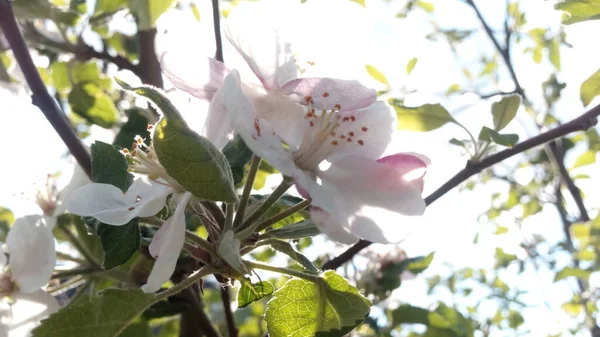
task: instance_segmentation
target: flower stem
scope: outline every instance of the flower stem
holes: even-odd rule
[[[86,275],[92,274],[97,272],[102,271],[102,269],[94,268],[75,268],[77,269],[72,269],[58,272],[52,275],[51,279],[61,279],[73,277],[75,276]]]
[[[285,177],[281,184],[274,190],[253,213],[249,215],[247,219],[244,221],[240,227],[241,230],[235,235],[240,240],[244,238],[255,232],[258,227],[259,223],[255,223],[258,219],[276,203],[291,186],[292,182]]]
[[[228,231],[233,230],[234,214],[235,204],[229,202],[226,206],[226,214],[225,221],[223,229],[223,233],[227,232]]]
[[[257,225],[257,231],[261,231],[293,214],[305,208],[310,204],[311,200],[306,199],[296,204],[282,212],[272,217],[265,220]]]
[[[213,273],[217,271],[214,267],[210,266],[204,266],[182,281],[181,282],[166,290],[157,294],[156,293],[156,297],[157,301],[165,299],[180,292],[185,289],[191,286],[197,282],[204,277]]]
[[[273,266],[254,261],[243,261],[249,268],[265,270],[288,275],[299,278],[316,283],[322,282],[322,278],[318,276],[312,275],[299,271],[287,268]]]
[[[243,192],[238,207],[233,225],[237,227],[242,223],[248,203],[251,191],[258,171],[260,166],[261,158],[255,155],[253,155],[250,166]]]
[[[91,266],[97,270],[102,268],[100,265],[93,256],[87,249],[78,239],[72,232],[63,226],[59,226],[59,229],[66,235],[68,240],[76,249],[86,260]]]

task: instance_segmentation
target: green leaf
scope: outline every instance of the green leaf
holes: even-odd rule
[[[174,6],[178,2],[175,0],[130,0],[130,8],[137,18],[138,30],[149,30],[155,27],[156,22],[161,15]]]
[[[71,83],[69,77],[69,73],[68,64],[65,62],[57,62],[52,63],[50,67],[50,73],[52,80],[53,85],[58,92],[64,92],[68,91],[71,87]]]
[[[70,10],[64,10],[58,7],[54,6],[47,0],[18,0],[14,2],[13,9],[17,17],[24,19],[47,19],[70,26],[75,25],[79,19],[78,13]]]
[[[561,66],[560,47],[560,41],[558,38],[554,38],[546,42],[546,48],[548,49],[549,57],[549,58],[551,62],[557,70],[560,70]]]
[[[96,183],[102,183],[114,185],[125,192],[133,182],[133,176],[127,171],[128,165],[124,156],[112,145],[97,140],[91,147],[92,167],[92,181]]]
[[[272,284],[266,281],[262,281],[257,283],[243,282],[242,286],[239,291],[237,297],[238,304],[238,308],[243,308],[254,302],[259,300],[266,296],[273,294],[274,288]]]
[[[519,139],[518,135],[514,134],[501,134],[496,131],[484,126],[481,130],[479,136],[479,140],[489,142],[494,142],[494,143],[508,147],[512,147],[517,143]]]
[[[192,12],[197,21],[200,22],[201,18],[201,15],[197,5],[193,3],[191,4],[190,5],[190,9]]]
[[[117,119],[117,109],[111,97],[101,89],[94,83],[89,82],[75,85],[68,96],[68,101],[73,112],[87,120],[91,123],[96,124],[102,127],[107,128],[113,126]]]
[[[309,271],[315,273],[315,274],[319,272],[318,268],[307,258],[303,255],[295,250],[290,243],[283,241],[271,241],[271,247],[276,250],[287,255],[294,260],[301,264],[305,268]]]
[[[588,150],[579,156],[575,161],[575,162],[571,168],[572,169],[574,169],[583,166],[594,164],[596,161],[597,152],[592,150]]]
[[[406,67],[406,73],[409,74],[412,72],[418,61],[419,60],[415,57],[413,57],[408,63]]]
[[[366,8],[365,0],[350,0],[353,2],[357,3],[362,6]],[[305,1],[307,0],[303,0]]]
[[[524,319],[522,315],[517,311],[514,310],[510,310],[508,316],[509,326],[511,329],[515,329],[522,325],[524,323]]]
[[[393,326],[404,324],[422,324],[428,326],[427,333],[422,336],[441,337],[462,337],[473,336],[473,328],[471,322],[454,309],[448,307],[442,303],[438,303],[436,308],[433,312],[423,308],[407,305],[402,305],[392,312],[392,316]]]
[[[124,88],[150,100],[163,112],[164,116],[157,124],[154,131],[154,147],[159,161],[169,175],[173,178],[188,191],[201,198],[214,201],[237,202],[237,195],[234,188],[232,173],[226,158],[208,139],[199,135],[190,129],[170,100],[155,88],[148,86],[134,88],[116,78],[117,83]]]
[[[555,275],[554,282],[556,282],[560,280],[562,280],[568,277],[575,277],[581,279],[585,281],[589,278],[590,272],[581,269],[569,267],[565,267],[559,272]]]
[[[580,89],[580,97],[583,104],[585,106],[589,105],[592,100],[597,96],[600,95],[600,69],[599,69],[582,83]]]
[[[438,104],[426,104],[419,107],[406,107],[397,103],[393,98],[390,103],[396,111],[398,122],[397,129],[403,130],[420,131],[430,131],[438,128],[450,122],[455,123],[454,119],[442,105]]]
[[[512,95],[503,97],[500,101],[492,104],[492,111],[494,127],[494,130],[500,131],[506,127],[514,118],[520,105],[521,100],[520,96],[516,95]]]
[[[138,251],[141,241],[140,229],[138,224],[139,220],[137,218],[124,225],[120,226],[114,226],[101,223],[97,226],[96,231],[99,236],[100,236],[104,253],[103,267],[106,269],[110,269],[125,263]]]
[[[245,174],[245,167],[248,163],[252,157],[253,153],[247,146],[239,134],[237,134],[234,139],[228,142],[222,151],[223,154],[229,163],[229,164],[233,177],[234,186],[242,182]]]
[[[595,20],[600,19],[600,0],[566,0],[555,4],[555,9],[565,11],[562,21],[565,24],[571,24],[583,21],[590,20]]]
[[[96,16],[115,13],[116,12],[127,7],[128,3],[128,0],[97,0],[94,12],[94,16]]]
[[[104,254],[103,268],[110,269],[128,261],[138,249],[141,242],[141,238],[137,219],[133,219],[128,223],[122,226],[114,226],[101,223],[96,221],[95,231],[100,237]],[[126,191],[133,181],[133,176],[127,170],[128,167],[127,162],[123,155],[112,145],[97,141],[91,146],[92,158],[92,180],[97,183],[104,183],[113,185],[121,189],[122,191]]]
[[[331,270],[323,274],[321,282],[315,283],[302,279],[294,278],[290,280],[273,294],[273,298],[267,305],[265,316],[268,331],[271,337],[282,337],[343,336],[360,324],[368,314],[371,306],[370,301],[360,294],[357,288],[353,287],[343,278]]]
[[[427,269],[433,260],[434,256],[434,252],[431,253],[424,257],[420,257],[412,259],[412,261],[407,265],[406,270],[410,271],[411,273],[416,274],[420,273]]]
[[[42,321],[41,325],[32,331],[32,337],[79,337],[83,336],[104,337],[117,337],[138,316],[156,300],[156,296],[152,294],[145,294],[140,290],[107,289],[98,296],[78,301],[64,308]]]
[[[416,0],[415,4],[425,10],[426,12],[431,13],[434,11],[434,6],[432,3],[420,0]]]
[[[134,108],[126,111],[128,118],[127,122],[120,129],[113,142],[113,145],[122,148],[131,148],[137,134],[146,140],[146,144],[150,146],[150,133],[148,130],[148,120],[139,108]]]
[[[321,233],[315,225],[311,220],[305,220],[287,225],[278,229],[268,231],[264,234],[269,237],[281,239],[298,239],[306,237],[313,236],[317,235]]]
[[[429,320],[428,318],[429,314],[429,310],[423,308],[417,307],[407,304],[403,304],[393,311],[392,312],[392,320],[394,326],[401,324],[418,324],[429,325]]]
[[[379,82],[386,85],[390,85],[387,79],[383,73],[373,66],[371,65],[366,65],[366,69],[370,76]]]

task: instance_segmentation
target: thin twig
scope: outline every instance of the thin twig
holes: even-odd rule
[[[213,19],[214,25],[214,31],[215,35],[216,47],[215,59],[219,61],[224,62],[223,54],[222,41],[220,25],[220,17],[219,0],[212,0]]]
[[[226,319],[229,337],[238,337],[238,332],[231,308],[231,302],[229,290],[229,285],[225,285],[220,287],[221,296],[224,308],[225,317]]]
[[[140,71],[140,68],[124,57],[119,55],[114,56],[105,51],[103,52],[96,51],[95,49],[81,41],[77,45],[66,42],[56,41],[37,30],[33,24],[29,24],[25,26],[24,35],[29,42],[60,52],[72,53],[77,59],[87,61],[87,60],[96,59],[106,61],[115,64],[120,69],[129,70],[138,75]]]
[[[33,94],[32,101],[43,113],[69,150],[74,157],[89,177],[91,177],[91,157],[82,143],[70,125],[62,110],[48,92],[46,87],[32,59],[15,17],[13,13],[11,1],[4,0],[0,0],[0,26],[8,42]]]
[[[101,269],[100,265],[93,256],[87,249],[71,231],[63,226],[58,226],[59,230],[63,232],[69,241],[77,250],[87,261],[90,265],[96,269]]]
[[[584,131],[595,125],[600,114],[600,104],[582,115],[565,124],[531,138],[514,146],[513,148],[506,149],[483,159],[478,162],[468,162],[465,168],[459,172],[425,199],[427,205],[431,204],[444,195],[452,189],[472,176],[506,159],[518,154],[556,139],[558,139],[570,133],[578,131]],[[343,264],[348,261],[361,250],[369,246],[371,242],[364,240],[360,241],[338,256],[322,265],[322,269],[336,269]]]

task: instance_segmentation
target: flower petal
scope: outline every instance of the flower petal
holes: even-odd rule
[[[240,134],[249,148],[259,156],[269,161],[269,163],[287,175],[293,174],[296,169],[292,159],[292,155],[283,148],[281,140],[276,134],[268,121],[257,117],[256,111],[248,98],[243,92],[241,88],[241,84],[238,71],[234,70],[226,78],[224,84],[225,99],[227,110],[235,127],[236,132]]]
[[[216,93],[210,104],[207,117],[202,134],[211,141],[217,148],[222,149],[230,139],[234,129],[231,119],[226,107],[225,96],[225,90],[222,86]]]
[[[64,188],[59,192],[58,197],[58,205],[54,211],[53,216],[55,217],[64,213],[66,209],[66,203],[73,191],[80,187],[85,185],[91,183],[91,180],[83,170],[79,164],[75,163],[73,166],[73,171],[70,180]],[[53,227],[54,223],[50,226]]]
[[[58,311],[60,307],[56,299],[41,289],[32,293],[15,292],[13,295],[15,302],[11,304],[3,304],[9,307],[0,309],[0,329],[5,331],[9,337],[26,337],[31,335],[30,332],[39,325],[41,320]],[[0,337],[3,333],[0,331]]]
[[[149,247],[150,254],[157,258],[146,284],[142,286],[142,290],[147,293],[152,293],[158,291],[163,284],[169,280],[175,270],[176,264],[185,240],[185,208],[191,197],[191,193],[186,192],[179,196],[176,209],[173,215],[163,224],[155,235]]]
[[[120,189],[112,185],[97,183],[86,185],[73,192],[67,204],[67,209],[72,213],[83,216],[91,216],[106,224],[115,225],[124,225],[136,217],[143,217],[153,215],[157,213],[164,207],[167,196],[173,192],[172,188],[148,179],[147,177],[140,177],[134,181],[126,193],[122,193]]]
[[[424,213],[426,205],[421,195],[421,188],[411,181],[404,178],[407,172],[406,166],[394,166],[389,163],[380,163],[364,158],[353,156],[347,156],[334,162],[327,171],[320,173],[324,188],[331,194],[336,206],[332,214],[336,219],[340,219],[340,224],[350,232],[362,238],[375,242],[385,243],[396,242],[403,239],[410,230],[411,225]]]
[[[321,151],[328,151],[329,153],[326,157],[330,162],[340,157],[348,155],[356,155],[374,160],[381,157],[392,140],[392,136],[396,123],[395,113],[390,105],[382,101],[377,101],[366,108],[345,112],[339,126],[335,131],[335,139],[337,145],[333,146],[331,141],[323,144]]]
[[[160,60],[163,72],[175,87],[201,99],[211,100],[217,91],[222,85],[224,77],[228,74],[229,70],[222,62],[186,51],[166,51],[161,55]]]
[[[17,282],[20,288],[23,292],[28,293],[38,290],[48,282],[52,274],[56,261],[56,255],[54,239],[51,230],[47,225],[42,217],[38,215],[29,215],[16,220],[13,226],[7,236],[6,244],[9,255],[9,263],[13,280]]]
[[[426,157],[420,154],[414,153],[396,153],[398,154],[391,155],[378,159],[377,162],[385,164],[398,173],[396,174],[402,175],[404,179],[412,183],[419,188],[422,193],[424,186],[424,177],[426,172],[426,168],[430,165],[430,160]]]
[[[352,244],[358,241],[359,237],[351,233],[340,224],[338,219],[336,219],[329,213],[317,207],[311,207],[310,211],[311,213],[311,219],[315,224],[320,231],[326,235],[332,240],[338,242],[346,244]]]
[[[318,109],[324,109],[329,110],[333,109],[336,105],[340,105],[340,111],[345,111],[358,109],[366,107],[374,103],[377,97],[375,90],[367,88],[357,81],[353,80],[346,80],[327,78],[302,78],[293,80],[283,85],[281,89],[281,94],[287,95],[301,104],[307,104],[308,99],[312,106]]]
[[[281,31],[255,21],[251,26],[252,32],[248,32],[249,26],[235,28],[231,25],[228,25],[225,33],[227,39],[244,60],[267,91],[281,88],[281,86],[297,77],[297,67],[289,43],[282,41]],[[243,29],[244,40],[240,39],[234,31]]]

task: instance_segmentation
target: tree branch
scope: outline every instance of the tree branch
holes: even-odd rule
[[[142,30],[138,31],[139,55],[139,64],[138,66],[140,70],[139,76],[141,77],[143,83],[152,85],[159,88],[163,88],[163,82],[160,64],[156,56],[155,49],[155,39],[157,32],[156,28],[148,30]]]
[[[214,25],[214,29],[216,45],[216,50],[215,59],[219,61],[224,62],[222,45],[222,40],[220,26],[220,17],[219,0],[212,0],[213,19]]]
[[[224,308],[225,317],[227,322],[228,334],[229,337],[238,337],[238,332],[231,308],[231,301],[229,291],[229,285],[225,285],[221,287],[221,296]]]
[[[139,74],[140,70],[138,66],[134,64],[124,57],[119,55],[115,56],[111,55],[107,52],[99,52],[82,41],[80,41],[75,45],[65,42],[56,41],[46,36],[35,28],[33,25],[29,24],[25,26],[24,34],[27,40],[40,46],[52,49],[58,52],[65,52],[73,54],[77,59],[85,61],[95,59],[101,60],[113,63],[120,69],[130,70],[136,74]]]
[[[570,133],[578,131],[585,131],[597,123],[600,112],[600,104],[582,115],[567,123],[529,139],[516,145],[512,148],[506,149],[485,158],[478,162],[473,162],[469,161],[464,169],[459,172],[425,199],[426,204],[430,205],[452,189],[472,176],[500,162],[513,156],[556,139],[560,138]],[[321,269],[336,269],[343,264],[348,261],[361,250],[369,246],[371,242],[365,240],[361,240],[340,255],[324,264]]]
[[[7,0],[0,0],[0,26],[10,46],[32,92],[32,103],[38,106],[74,157],[89,177],[91,177],[91,158],[88,152],[71,127],[66,117],[61,109],[48,92],[46,87],[42,80],[32,59],[26,44],[21,33],[15,17],[13,13],[11,2]]]

